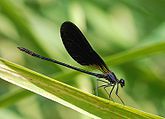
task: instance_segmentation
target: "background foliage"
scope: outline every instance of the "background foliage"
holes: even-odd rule
[[[165,64],[164,62],[165,58],[163,52],[155,54],[146,55],[145,49],[143,52],[143,57],[139,58],[133,58],[129,57],[129,51],[135,48],[141,47],[145,47],[149,44],[156,44],[162,42],[164,43],[165,37],[165,18],[164,14],[165,8],[165,2],[162,0],[155,1],[155,0],[146,1],[142,0],[134,1],[136,0],[101,0],[79,1],[73,0],[69,1],[65,0],[47,0],[43,1],[39,0],[21,0],[17,1],[7,0],[1,0],[0,3],[1,10],[0,17],[0,56],[11,61],[54,78],[85,91],[92,93],[94,84],[95,78],[74,71],[33,58],[23,54],[17,50],[16,46],[22,46],[28,48],[46,56],[51,57],[76,66],[80,67],[67,53],[64,48],[60,38],[59,31],[60,26],[64,21],[69,20],[73,22],[79,26],[92,45],[100,55],[104,58],[111,70],[112,70],[116,73],[118,77],[123,77],[126,81],[126,86],[122,89],[120,89],[120,95],[127,105],[155,114],[162,116],[165,116],[165,83],[164,72]],[[78,118],[89,118],[77,112],[37,95],[25,92],[28,95],[18,94],[23,89],[0,80],[0,99],[13,95],[17,97],[10,100],[11,103],[1,106],[0,115],[1,118],[8,116],[8,118],[24,119],[28,118],[43,119],[45,118],[50,119],[54,117],[59,119]],[[128,57],[115,62],[116,61],[111,62],[111,57],[124,51],[128,51]],[[107,98],[105,92],[101,90],[99,95],[102,97]],[[155,48],[151,47],[151,51],[160,47],[159,45]],[[113,95],[114,99],[119,102],[117,98]]]

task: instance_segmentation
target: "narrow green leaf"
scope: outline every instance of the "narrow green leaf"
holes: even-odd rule
[[[19,7],[14,4],[13,5],[13,1],[7,0],[0,0],[0,6],[2,13],[4,13],[13,23],[17,29],[20,33],[22,36],[22,34],[26,36],[26,39],[23,39],[25,40],[27,39],[28,40],[30,39],[32,43],[33,46],[38,48],[40,49],[40,53],[41,51],[44,55],[48,55],[47,54],[37,42],[37,37],[33,32],[31,25],[30,27],[30,22],[26,15],[22,12],[25,12],[24,9],[18,8]]]
[[[132,61],[136,59],[150,56],[155,55],[155,53],[164,53],[165,51],[165,41],[160,41],[155,43],[149,44],[148,44],[135,48],[131,50],[129,50],[113,55],[106,58],[107,63],[111,63],[111,65],[117,65],[127,62]]]
[[[119,104],[112,102],[108,100],[97,97],[91,94],[86,93],[79,90],[70,86],[43,75],[30,70],[0,58],[0,78],[1,78],[11,83],[19,86],[26,89],[38,94],[51,100],[55,101],[59,103],[75,110],[79,112],[94,118],[98,118],[111,119],[121,118],[125,119],[129,118],[138,119],[159,119],[163,118],[158,116],[141,111],[136,109]]]
[[[19,91],[15,91],[11,93],[7,93],[6,95],[1,96],[0,101],[0,106],[1,108],[7,106],[8,106],[16,102],[17,102],[22,99],[28,97],[33,94],[33,93],[27,90],[17,90]]]

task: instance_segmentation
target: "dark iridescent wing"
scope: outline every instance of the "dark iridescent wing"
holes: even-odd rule
[[[101,58],[92,48],[88,42],[85,37],[76,25],[68,21],[62,24],[60,31],[62,40],[65,47],[67,51],[74,60],[78,62],[78,63],[82,65],[93,66],[100,69],[101,71],[105,73],[110,72],[108,68],[104,62]]]

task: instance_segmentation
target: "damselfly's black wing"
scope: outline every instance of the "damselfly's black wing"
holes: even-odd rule
[[[87,41],[85,37],[76,25],[68,21],[62,24],[60,31],[62,40],[65,47],[67,51],[73,59],[79,63],[79,64],[84,65],[97,67],[99,69],[103,72],[105,73],[110,72],[110,71],[104,62],[101,58],[93,49],[90,45],[88,41]]]

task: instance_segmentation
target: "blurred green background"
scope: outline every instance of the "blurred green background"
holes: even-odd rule
[[[71,21],[77,25],[85,35],[90,43],[94,48],[104,59],[109,60],[109,56],[144,45],[145,44],[157,43],[165,40],[165,17],[164,13],[165,9],[165,0],[152,0],[148,1],[144,0],[83,0],[84,1],[73,0],[0,0],[0,55],[1,57],[13,62],[24,66],[38,72],[54,78],[85,91],[92,93],[94,85],[95,78],[66,68],[33,58],[22,53],[15,47],[20,46],[25,47],[43,55],[80,67],[67,53],[61,41],[59,30],[62,23],[67,20]],[[127,62],[112,64],[108,62],[110,69],[114,71],[119,78],[123,77],[126,81],[126,86],[122,89],[120,88],[119,94],[126,104],[141,110],[162,116],[165,116],[165,62],[165,53],[158,53],[153,55],[148,56]],[[3,119],[70,119],[87,119],[88,117],[68,108],[37,95],[27,92],[16,86],[0,80],[0,100],[9,95],[13,95],[13,98],[10,99],[11,103],[7,104],[0,104],[0,118]],[[100,90],[100,96],[107,99],[107,96],[104,90]],[[120,101],[113,95],[115,100],[120,103]]]

